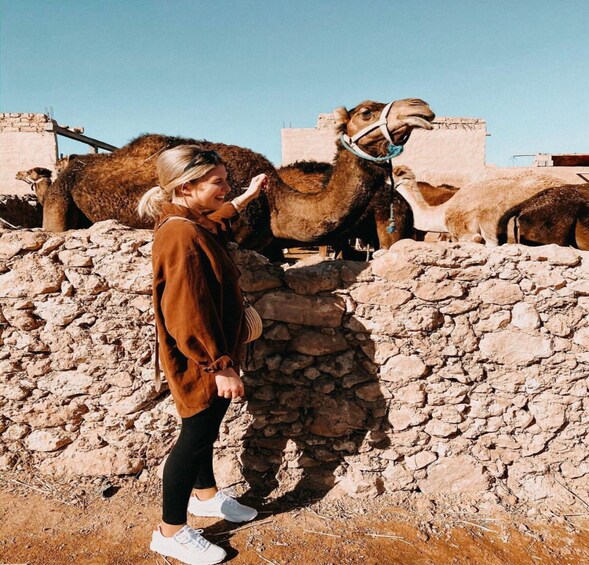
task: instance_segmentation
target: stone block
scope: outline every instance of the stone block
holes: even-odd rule
[[[453,457],[446,457],[439,460],[427,468],[427,478],[418,480],[418,484],[422,492],[430,494],[451,493],[478,493],[485,492],[489,488],[490,480],[489,476],[485,472],[483,466],[476,462],[474,458],[467,455]]]
[[[483,357],[493,362],[504,365],[516,366],[521,365],[527,365],[531,363],[551,356],[553,352],[553,348],[550,340],[539,336],[532,336],[526,333],[512,330],[505,330],[483,336],[480,342],[480,350]]]

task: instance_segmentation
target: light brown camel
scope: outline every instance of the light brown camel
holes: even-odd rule
[[[375,163],[358,157],[339,145],[332,175],[325,189],[315,194],[301,194],[282,182],[273,165],[261,155],[245,148],[216,143],[155,135],[144,135],[111,154],[92,155],[70,163],[48,190],[45,200],[43,227],[51,231],[60,231],[72,227],[67,218],[72,210],[82,213],[92,221],[115,219],[133,227],[149,227],[152,222],[140,220],[136,212],[137,201],[147,190],[156,184],[155,161],[160,151],[180,144],[198,143],[204,148],[218,151],[226,163],[233,197],[256,174],[263,172],[270,177],[270,185],[266,192],[247,207],[233,227],[237,239],[245,248],[262,249],[275,238],[283,240],[280,245],[292,240],[315,244],[325,243],[355,223],[366,208],[372,196],[383,184],[388,165]],[[426,103],[418,99],[405,99],[393,103],[386,119],[386,128],[396,146],[404,144],[415,127],[430,129],[434,114]],[[379,121],[385,104],[367,101],[349,111],[342,107],[335,111],[341,131],[351,136]],[[359,140],[358,145],[366,152],[376,157],[388,155],[390,141],[385,139],[382,129],[377,128]]]
[[[48,169],[40,167],[36,167],[25,171],[20,171],[15,175],[16,180],[22,180],[31,186],[31,188],[35,193],[40,204],[42,205],[47,191],[52,182],[52,172]]]
[[[395,188],[409,203],[413,211],[415,228],[419,230],[440,233],[449,233],[453,240],[483,242],[488,246],[495,246],[499,244],[499,222],[504,213],[511,208],[543,190],[557,186],[562,183],[553,177],[532,172],[528,172],[510,177],[491,179],[469,184],[460,190],[449,200],[437,206],[430,206],[423,198],[416,185],[415,175],[408,166],[396,166],[393,170],[395,181]]]
[[[515,220],[515,241],[527,245],[540,245],[555,244],[563,246],[572,246],[582,250],[589,250],[589,184],[581,185],[565,185],[542,191],[507,211],[502,217],[499,223],[499,243],[505,243],[507,239],[507,227],[510,220]]]

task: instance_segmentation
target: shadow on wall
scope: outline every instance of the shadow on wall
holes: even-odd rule
[[[336,292],[354,283],[369,264],[344,261],[290,268],[285,273],[286,285],[293,289],[267,292],[257,301],[256,307],[267,322],[263,339],[255,343],[251,362],[244,368],[248,397],[247,409],[252,419],[243,439],[242,474],[250,486],[250,493],[259,496],[278,495],[277,503],[286,498],[302,502],[323,497],[337,484],[347,493],[363,490],[374,495],[384,492],[382,471],[371,459],[371,451],[388,449],[390,442],[388,436],[387,403],[378,379],[379,352],[369,337],[372,332],[346,311],[345,299]]]

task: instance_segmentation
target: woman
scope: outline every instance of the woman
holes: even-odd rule
[[[265,174],[255,176],[245,193],[231,202],[224,202],[229,190],[225,166],[219,155],[195,145],[182,145],[162,152],[157,162],[159,185],[145,194],[138,206],[139,215],[155,217],[159,213],[156,223],[152,254],[153,270],[153,297],[160,356],[167,381],[182,422],[180,434],[165,463],[163,474],[163,519],[153,533],[150,549],[189,564],[220,563],[227,556],[223,549],[209,542],[196,530],[187,526],[187,512],[197,516],[217,516],[235,522],[251,521],[258,513],[217,490],[212,464],[214,442],[218,435],[220,424],[231,400],[244,396],[244,387],[238,371],[244,336],[243,299],[238,282],[239,272],[225,248],[230,234],[228,223],[247,203],[256,198],[268,181]]]

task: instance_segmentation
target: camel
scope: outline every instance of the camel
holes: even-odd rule
[[[430,206],[423,198],[416,185],[415,176],[409,167],[399,166],[393,168],[395,188],[409,203],[413,211],[415,228],[424,231],[450,234],[452,239],[460,241],[472,241],[484,243],[488,246],[497,246],[499,242],[499,222],[504,213],[511,208],[545,189],[558,186],[561,182],[550,176],[529,172],[510,177],[491,179],[469,184],[457,192],[447,201],[436,206]]]
[[[358,239],[375,249],[386,249],[401,238],[414,236],[412,212],[406,201],[396,192],[386,188],[376,192],[369,204],[366,211],[357,223],[346,233],[342,234],[338,242],[332,243],[337,255],[340,250],[344,258],[355,258],[360,256],[349,246],[349,242]],[[279,168],[278,172],[282,179],[295,189],[301,192],[320,192],[327,183],[334,168],[329,163],[310,161],[301,161]],[[449,185],[434,186],[424,182],[417,182],[418,188],[429,205],[437,205],[451,198],[458,189]],[[395,229],[387,231],[391,227]],[[417,237],[422,238],[420,233]]]
[[[15,175],[16,180],[21,180],[29,184],[35,193],[40,204],[42,205],[47,191],[52,182],[52,172],[48,169],[40,167],[36,167],[25,171],[20,171]]]
[[[339,143],[332,176],[323,191],[306,195],[294,190],[282,181],[273,165],[264,156],[242,147],[153,134],[146,134],[110,154],[89,155],[69,163],[47,192],[45,199],[43,227],[50,231],[62,231],[72,227],[68,220],[74,211],[94,222],[107,219],[116,219],[127,225],[140,228],[151,227],[152,221],[139,219],[135,206],[142,195],[157,183],[155,161],[160,151],[180,144],[197,143],[205,149],[215,149],[227,164],[232,199],[258,173],[266,173],[270,180],[269,188],[262,196],[247,206],[233,226],[236,239],[243,247],[261,250],[274,239],[283,240],[281,246],[292,240],[313,244],[329,243],[331,237],[336,237],[355,223],[364,211],[374,193],[383,186],[389,169],[384,159],[391,159],[391,148],[397,149],[406,142],[413,128],[433,129],[430,123],[435,116],[427,104],[420,99],[405,99],[387,105],[367,100],[349,111],[339,107],[335,112],[343,139],[349,135],[357,150],[355,154]],[[374,162],[368,159],[383,159],[383,163]],[[357,153],[369,156],[360,158]]]
[[[527,245],[540,245],[555,244],[563,246],[572,246],[582,250],[589,250],[589,184],[581,185],[565,185],[542,191],[508,210],[501,218],[499,224],[499,243],[505,243],[507,239],[507,227],[510,220],[515,220],[515,241]]]

